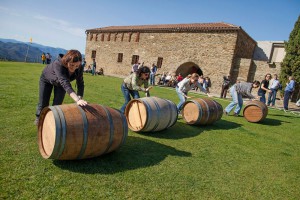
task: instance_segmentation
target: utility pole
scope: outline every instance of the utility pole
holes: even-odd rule
[[[27,58],[29,49],[29,44],[26,45],[28,46],[25,58],[25,62],[27,62]]]
[[[25,62],[27,62],[28,53],[29,49],[29,44],[27,44],[28,46],[25,58]],[[32,38],[30,38],[30,44],[32,44]]]

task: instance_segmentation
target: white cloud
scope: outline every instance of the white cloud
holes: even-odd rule
[[[1,6],[0,7],[0,12],[1,12],[11,15],[20,17],[22,15],[15,10],[10,8],[9,8]]]
[[[34,15],[36,16],[32,16],[36,19],[43,21],[49,25],[53,28],[58,29],[73,35],[76,36],[81,37],[85,37],[85,29],[80,28],[72,26],[68,21],[52,18],[50,18],[45,16],[39,15]]]

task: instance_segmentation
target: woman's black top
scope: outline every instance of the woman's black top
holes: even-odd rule
[[[75,71],[72,75],[70,75],[68,69],[61,64],[60,60],[56,60],[50,64],[48,64],[45,68],[42,73],[42,78],[51,84],[55,86],[59,86],[63,87],[65,91],[69,94],[76,91],[74,91],[70,82],[76,79],[77,89],[77,95],[82,96],[83,96],[84,90],[83,70],[81,66],[77,69]]]

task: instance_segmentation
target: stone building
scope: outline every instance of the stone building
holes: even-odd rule
[[[125,26],[113,26],[86,30],[86,48],[85,53],[87,64],[91,64],[94,57],[98,68],[102,67],[106,75],[124,77],[130,73],[132,64],[138,61],[149,67],[154,63],[159,67],[158,73],[169,72],[176,74],[180,73],[185,76],[193,72],[203,73],[204,76],[209,76],[212,82],[211,92],[219,93],[223,75],[231,74],[233,84],[236,80],[245,81],[253,81],[257,74],[257,69],[259,64],[254,63],[253,56],[257,43],[239,26],[221,22],[218,23],[169,24],[157,25]],[[263,65],[267,62],[263,61]]]

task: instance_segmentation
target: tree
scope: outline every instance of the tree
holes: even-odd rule
[[[295,91],[293,95],[292,100],[294,101],[299,98],[300,88],[299,84],[300,82],[300,15],[294,26],[294,28],[290,34],[288,42],[285,42],[285,48],[286,54],[281,65],[280,82],[282,83],[283,87],[285,87],[289,76],[293,76],[297,84],[296,85]]]

